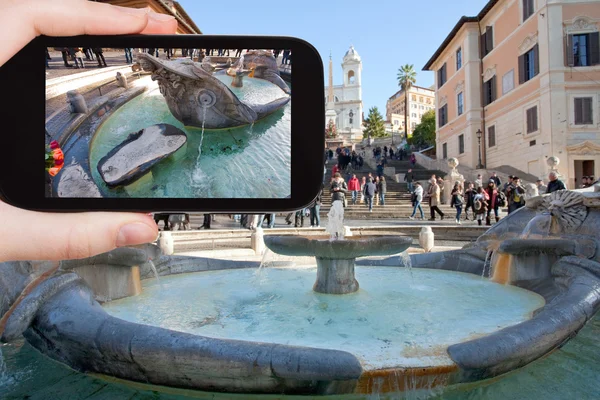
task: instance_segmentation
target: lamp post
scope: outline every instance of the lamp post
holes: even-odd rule
[[[479,162],[477,166],[477,169],[483,169],[483,167],[481,157],[481,140],[482,132],[479,128],[476,133],[478,140],[479,158]]]

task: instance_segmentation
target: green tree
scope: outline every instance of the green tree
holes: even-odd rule
[[[408,92],[413,85],[416,84],[416,73],[414,70],[414,65],[407,64],[400,67],[398,71],[397,77],[398,83],[405,95],[404,110],[404,129],[407,140],[408,138]]]
[[[366,127],[363,134],[364,139],[369,137],[374,138],[384,137],[387,135],[385,131],[384,121],[382,116],[377,107],[373,107],[369,109],[368,116],[365,121]]]
[[[412,139],[412,143],[416,146],[435,146],[436,124],[435,110],[429,110],[422,115],[421,121],[415,128],[413,132]]]

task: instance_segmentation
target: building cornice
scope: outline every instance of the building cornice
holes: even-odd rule
[[[586,155],[595,155],[600,154],[600,145],[594,143],[590,141],[586,140],[584,142],[569,146],[566,147],[566,149],[569,154]]]

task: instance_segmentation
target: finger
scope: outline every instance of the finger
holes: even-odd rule
[[[38,35],[57,36],[70,36],[86,34],[93,35],[111,35],[143,33],[158,33],[167,34],[176,32],[177,23],[174,17],[162,14],[153,13],[148,9],[138,9],[112,6],[107,4],[81,0],[0,0],[0,35],[3,39],[3,45],[0,49],[0,66]]]
[[[0,202],[0,213],[3,217],[3,223],[0,229],[0,235],[3,239],[0,249],[0,262],[9,261],[32,260],[58,260],[77,259],[94,256],[120,247],[149,243],[157,239],[158,233],[157,225],[150,216],[144,214],[128,213],[73,213],[69,214],[45,213],[22,210]]]

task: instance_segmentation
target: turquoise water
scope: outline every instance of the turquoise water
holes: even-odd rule
[[[132,383],[116,382],[79,373],[47,358],[25,343],[21,342],[0,347],[0,399],[33,399],[37,400],[70,399],[110,400],[119,399],[149,400],[153,399],[170,400],[190,398],[211,399],[249,399],[253,400],[298,399],[316,398],[321,399],[404,399],[493,400],[522,399],[533,400],[598,399],[600,395],[600,328],[600,316],[596,315],[580,332],[563,347],[523,368],[494,379],[467,385],[458,385],[433,393],[415,393],[361,396],[355,395],[319,397],[248,395],[238,395],[176,390]],[[442,304],[442,298],[435,298]],[[420,316],[414,312],[413,318]]]
[[[206,198],[285,198],[291,194],[291,103],[269,116],[252,125],[231,129],[205,130],[201,156],[199,151],[201,134],[201,128],[185,127],[172,115],[156,83],[152,83],[156,88],[133,99],[120,108],[103,123],[96,134],[90,148],[90,164],[93,177],[104,197],[119,197]],[[189,139],[182,148],[153,167],[148,174],[128,186],[112,189],[107,187],[97,171],[97,165],[100,159],[123,141],[129,134],[158,123],[171,124],[185,131]],[[245,78],[243,88],[230,88],[240,99],[248,103],[268,102],[285,95],[279,87],[262,79]],[[218,76],[224,82],[232,81],[230,76]]]
[[[341,296],[316,293],[312,289],[316,276],[316,267],[300,268],[262,268],[259,275],[255,269],[214,271],[161,278],[160,283],[147,282],[141,295],[105,303],[105,310],[113,316],[126,320],[204,336],[342,350],[357,355],[365,369],[378,369],[402,366],[423,366],[450,365],[451,361],[444,350],[448,345],[464,341],[475,336],[484,335],[529,319],[533,311],[545,305],[543,298],[537,294],[512,286],[500,285],[473,275],[439,270],[418,269],[413,271],[414,284],[409,271],[402,268],[376,267],[356,267],[356,277],[361,289],[356,293]]]

